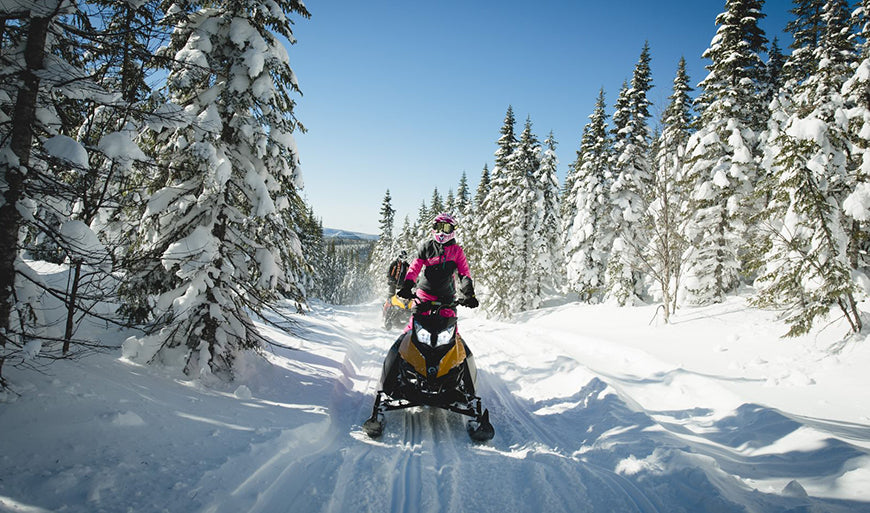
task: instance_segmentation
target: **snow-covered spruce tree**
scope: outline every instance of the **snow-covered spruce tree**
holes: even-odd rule
[[[145,2],[135,7],[124,2],[98,1],[79,5],[84,11],[72,16],[63,16],[57,25],[47,66],[51,70],[46,76],[54,119],[51,123],[53,134],[71,138],[87,148],[88,166],[80,168],[51,155],[47,155],[50,169],[33,192],[41,195],[33,218],[40,226],[31,227],[25,237],[26,250],[34,257],[60,261],[67,258],[62,238],[56,233],[62,224],[71,217],[90,226],[105,205],[118,205],[124,172],[119,167],[130,168],[130,156],[118,141],[136,134],[135,123],[142,118],[141,102],[150,90],[144,79],[153,58],[153,49],[159,36],[154,27],[154,19],[158,15],[153,2]],[[94,226],[94,230],[105,241],[109,234],[104,226]],[[54,61],[59,58],[66,62],[66,66],[57,66]],[[126,162],[118,162],[119,152]],[[111,156],[105,156],[102,151],[110,151]],[[67,148],[73,142],[66,140]]]
[[[774,38],[770,46],[768,53],[768,59],[766,64],[765,81],[764,102],[768,105],[781,90],[785,81],[785,74],[783,69],[785,65],[786,59],[781,50],[778,43],[778,39]]]
[[[321,299],[329,304],[353,304],[371,299],[372,283],[367,271],[367,263],[362,255],[363,252],[359,246],[337,243],[335,239],[331,239],[326,243],[325,264],[323,268],[323,291]]]
[[[579,150],[575,152],[577,156],[573,162],[569,165],[567,173],[560,192],[560,216],[565,230],[562,235],[563,239],[563,248],[568,236],[568,230],[570,227],[570,220],[573,220],[576,213],[576,200],[573,193],[577,176],[576,169],[579,168],[581,152],[583,151]],[[581,146],[582,144],[582,139],[585,135],[586,127],[584,127],[583,135],[581,137]]]
[[[340,304],[340,297],[344,274],[339,252],[334,239],[330,239],[326,244],[323,266],[321,272],[321,285],[322,289],[319,297],[326,303],[335,304]]]
[[[545,280],[538,267],[549,259],[543,253],[554,251],[549,242],[536,239],[542,237],[550,241],[555,237],[544,233],[552,227],[545,226],[544,206],[545,195],[551,196],[550,218],[556,218],[558,210],[556,198],[559,187],[549,182],[556,179],[542,170],[541,144],[533,133],[531,119],[527,120],[519,140],[514,136],[514,116],[510,107],[501,131],[495,166],[491,175],[490,188],[483,205],[483,217],[478,227],[478,236],[483,254],[479,265],[484,301],[488,313],[503,317],[540,306],[543,292],[541,280]]]
[[[643,253],[645,275],[656,283],[657,294],[664,308],[664,322],[669,323],[671,313],[675,310],[677,291],[679,287],[683,256],[686,244],[679,230],[685,215],[686,192],[682,185],[685,161],[685,149],[692,130],[693,118],[691,92],[685,59],[681,57],[673,84],[673,91],[661,122],[661,133],[657,139],[655,165],[653,169],[653,185],[650,194],[650,204],[644,224],[648,232],[649,242]]]
[[[471,209],[471,199],[466,174],[464,170],[458,183],[456,192],[453,196],[452,202],[448,202],[447,211],[452,213],[458,224],[461,230],[457,232],[457,241],[462,245],[468,259],[469,257],[467,246],[468,242],[474,238],[473,223],[473,219]]]
[[[786,307],[785,318],[790,327],[787,335],[792,336],[809,332],[817,318],[826,316],[832,308],[839,308],[855,333],[861,331],[862,324],[855,300],[856,286],[852,279],[852,267],[849,257],[848,219],[843,213],[842,204],[851,191],[848,167],[849,137],[841,88],[852,73],[853,48],[849,35],[849,8],[845,0],[827,0],[819,15],[824,29],[813,54],[817,69],[792,91],[791,113],[774,143],[776,151],[769,175],[762,185],[771,200],[765,213],[767,231],[770,240],[761,274],[757,280],[758,292],[754,299],[757,304]]]
[[[300,228],[298,233],[307,271],[300,276],[300,281],[304,287],[306,297],[317,297],[322,299],[323,286],[323,274],[325,265],[325,246],[322,222],[315,214],[313,207],[309,206],[300,224]]]
[[[145,361],[170,360],[183,362],[185,373],[199,378],[214,374],[231,380],[233,364],[241,350],[258,348],[262,340],[249,314],[260,312],[283,295],[299,296],[297,265],[301,265],[300,242],[285,212],[299,207],[298,188],[301,184],[299,162],[292,133],[301,128],[294,116],[292,95],[299,90],[286,51],[278,36],[294,43],[289,15],[310,16],[303,5],[295,0],[275,0],[268,5],[237,0],[221,0],[200,6],[188,3],[172,5],[164,22],[175,29],[164,54],[173,59],[167,80],[170,100],[182,108],[191,121],[183,126],[166,128],[159,134],[156,161],[163,170],[143,216],[138,244],[143,253],[157,257],[163,269],[171,278],[171,287],[154,298],[154,322],[148,336],[125,341],[125,354]]]
[[[434,218],[438,213],[444,212],[446,208],[444,200],[437,187],[435,187],[431,198],[429,210],[430,216]]]
[[[472,205],[472,201],[468,184],[467,175],[465,171],[463,171],[458,186],[454,202],[453,214],[457,219],[457,221],[461,223],[470,216]]]
[[[643,291],[641,251],[646,245],[645,235],[640,228],[640,222],[646,209],[646,196],[651,184],[649,110],[650,102],[646,96],[652,87],[651,81],[649,44],[645,44],[633,74],[630,88],[623,90],[614,115],[615,126],[612,167],[613,179],[610,188],[611,222],[614,235],[612,251],[607,263],[605,282],[608,298],[614,299],[621,305],[635,303],[642,295]]]
[[[757,145],[760,161],[756,185],[764,181],[766,172],[771,167],[764,161],[769,161],[771,157],[772,142],[779,130],[780,126],[773,111],[784,102],[788,102],[786,82],[794,83],[788,80],[785,68],[786,58],[779,46],[777,38],[774,38],[768,52],[768,60],[766,64],[762,92],[765,106],[770,114],[766,122],[766,129],[761,130],[758,135]],[[754,230],[750,230],[749,234],[751,238],[749,243],[752,248],[751,254],[757,256],[763,254],[766,247],[766,241]],[[750,226],[756,223],[755,218],[764,208],[768,199],[760,194],[756,194],[757,202],[757,208],[748,214]],[[744,274],[752,276],[757,270],[760,262],[750,256],[746,260]],[[755,192],[759,191],[758,185]]]
[[[344,280],[341,287],[343,298],[341,304],[359,304],[360,302],[369,301],[372,297],[372,292],[373,285],[369,275],[365,271],[366,267],[365,248],[357,247],[345,253],[346,260],[344,264],[345,272]]]
[[[483,253],[483,244],[479,232],[483,218],[483,204],[490,185],[490,177],[488,165],[484,164],[480,179],[474,197],[469,199],[463,219],[459,220],[462,232],[459,236],[468,261],[472,271],[473,278],[478,281],[478,271]]]
[[[479,263],[480,270],[477,282],[480,286],[478,296],[482,298],[481,303],[489,314],[506,318],[512,313],[518,292],[515,288],[518,281],[514,275],[516,269],[521,267],[514,262],[522,248],[522,242],[517,240],[518,232],[522,229],[519,214],[509,195],[516,195],[517,184],[512,175],[512,159],[519,144],[515,134],[515,119],[512,107],[508,106],[495,155],[495,164],[490,173],[489,188],[482,205],[477,208],[482,217],[479,219],[476,232],[481,253]]]
[[[816,59],[813,55],[814,49],[818,47],[821,35],[824,30],[822,22],[822,12],[826,0],[793,0],[793,6],[790,12],[793,16],[792,20],[786,24],[785,31],[792,34],[791,53],[783,67],[784,82],[801,83],[815,72]]]
[[[480,179],[474,197],[473,204],[476,209],[481,209],[484,203],[486,196],[489,192],[490,186],[490,173],[487,164],[484,164]]]
[[[579,294],[581,300],[589,302],[603,299],[604,275],[613,239],[613,232],[611,226],[609,193],[611,180],[610,170],[611,152],[611,139],[608,132],[604,89],[601,89],[588,123],[584,127],[580,148],[565,181],[574,185],[566,191],[562,201],[565,232],[566,283],[569,289]]]
[[[848,230],[850,235],[849,256],[851,266],[866,273],[870,272],[870,224],[870,146],[870,0],[863,0],[853,14],[853,25],[857,27],[858,61],[854,73],[844,85],[843,90],[846,112],[849,118],[849,134],[851,145],[848,167],[851,194],[843,203],[844,210],[851,219]]]
[[[416,249],[419,245],[428,240],[430,236],[431,224],[433,217],[430,210],[425,201],[424,200],[418,210],[417,219],[414,225],[414,234],[413,249]]]
[[[513,205],[509,209],[502,211],[502,215],[511,213],[508,218],[512,218],[513,227],[509,227],[516,249],[520,251],[513,263],[512,268],[514,295],[511,307],[512,311],[524,311],[540,307],[542,293],[540,280],[544,277],[538,274],[537,266],[545,257],[541,253],[549,251],[537,238],[545,235],[543,224],[543,208],[545,179],[541,177],[542,151],[540,142],[532,131],[531,119],[527,118],[517,146],[508,168],[512,183],[508,190],[507,203]]]
[[[795,0],[790,11],[793,15],[793,19],[787,23],[785,31],[792,34],[792,41],[790,45],[791,53],[781,65],[779,77],[779,89],[772,91],[771,65],[777,57],[776,48],[772,45],[769,52],[768,73],[768,94],[772,92],[772,98],[765,98],[770,109],[770,115],[766,130],[761,133],[759,142],[763,155],[762,172],[766,172],[771,166],[770,162],[776,150],[773,142],[787,121],[793,101],[791,97],[796,87],[807,79],[815,70],[817,64],[814,55],[825,28],[821,19],[825,0]],[[767,202],[762,198],[762,205]],[[755,253],[762,254],[761,250]]]
[[[724,12],[717,16],[718,30],[704,56],[712,61],[707,67],[709,74],[701,83],[702,92],[695,106],[700,113],[699,130],[690,138],[687,149],[687,180],[691,191],[689,210],[692,214],[682,230],[687,238],[685,293],[687,301],[699,304],[722,301],[725,295],[740,283],[742,265],[752,250],[743,242],[747,240],[747,220],[759,207],[752,193],[758,178],[759,164],[758,135],[766,123],[767,109],[763,102],[765,66],[759,54],[765,51],[766,39],[757,22],[762,16],[760,0],[727,0]]]
[[[408,252],[409,258],[413,258],[413,253],[417,245],[416,242],[416,232],[410,221],[410,217],[406,215],[400,232],[397,238],[396,244],[397,250],[404,250]]]
[[[386,282],[385,277],[389,266],[396,257],[397,250],[394,238],[394,232],[395,210],[392,206],[392,199],[388,189],[381,204],[379,225],[380,231],[379,236],[374,246],[369,262],[368,273],[373,282],[378,289],[378,296],[386,295]]]
[[[557,144],[552,130],[543,143],[543,152],[538,170],[533,176],[533,182],[536,187],[535,211],[537,216],[534,232],[531,234],[533,247],[532,276],[537,288],[534,295],[540,301],[547,291],[551,291],[564,286],[564,249],[562,241],[563,232],[560,214],[560,192],[557,175],[558,160],[555,152]]]

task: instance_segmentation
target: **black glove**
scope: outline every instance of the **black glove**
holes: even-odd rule
[[[404,280],[403,284],[396,294],[398,296],[402,298],[409,299],[413,299],[414,296],[412,292],[412,289],[415,284],[412,280]]]
[[[476,298],[473,285],[473,282],[471,278],[467,276],[462,276],[460,279],[460,291],[464,298],[461,304],[469,308],[475,308],[479,306],[479,302]]]
[[[479,306],[479,302],[473,294],[471,296],[467,297],[463,300],[462,305],[468,308],[476,308]]]

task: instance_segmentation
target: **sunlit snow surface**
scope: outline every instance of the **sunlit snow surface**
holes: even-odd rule
[[[253,355],[240,362],[241,375],[235,383],[215,386],[187,380],[177,369],[143,366],[120,358],[120,350],[51,364],[42,372],[4,367],[14,391],[0,406],[0,511],[16,512],[492,512],[782,512],[791,511],[870,512],[870,343],[862,338],[838,345],[846,330],[836,322],[803,339],[779,339],[786,330],[773,313],[748,309],[742,296],[721,305],[680,309],[669,326],[661,325],[654,306],[630,308],[558,302],[505,323],[489,320],[477,311],[460,310],[460,328],[478,360],[480,394],[496,428],[495,439],[482,446],[469,441],[461,415],[423,408],[388,413],[385,435],[370,441],[360,428],[370,411],[383,356],[397,334],[380,328],[380,304],[337,307],[315,303],[308,315],[299,318],[293,337],[264,326],[264,333],[281,346],[267,347],[266,359]],[[88,324],[82,334],[119,345],[130,333],[106,330],[106,325]]]

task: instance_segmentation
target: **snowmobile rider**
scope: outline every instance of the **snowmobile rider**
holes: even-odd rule
[[[396,292],[397,287],[400,287],[404,281],[409,265],[407,258],[407,253],[405,250],[401,250],[395,260],[390,265],[387,273],[388,301]]]
[[[455,300],[456,293],[454,279],[454,273],[458,274],[460,291],[464,297],[462,305],[472,309],[480,305],[475,296],[469,268],[463,249],[455,240],[456,220],[448,213],[439,213],[432,221],[432,239],[422,244],[418,249],[416,257],[411,263],[397,296],[412,300],[415,296],[411,289],[416,285],[416,298],[420,301],[432,301],[451,302]],[[448,318],[456,315],[455,310],[443,309],[440,314]],[[410,321],[405,332],[412,328]]]
[[[479,304],[474,292],[468,264],[463,250],[455,240],[456,220],[449,213],[440,213],[432,220],[432,240],[423,243],[418,249],[416,257],[411,263],[400,290],[396,294],[401,298],[414,299],[418,302],[438,300],[445,303],[454,301],[455,295],[454,273],[459,274],[460,291],[464,297],[462,304],[469,308],[476,308]],[[386,385],[393,382],[397,369],[396,362],[400,343],[404,337],[413,327],[413,315],[402,333],[389,350],[385,360],[379,385],[382,390]],[[456,317],[456,312],[452,309],[443,309],[439,312],[445,317]],[[416,296],[412,290],[417,285]],[[392,390],[384,390],[389,394]]]

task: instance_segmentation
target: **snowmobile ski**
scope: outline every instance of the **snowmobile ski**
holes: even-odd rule
[[[384,409],[381,402],[382,398],[382,393],[379,391],[376,395],[371,417],[364,422],[363,429],[370,438],[377,438],[381,436],[383,432],[385,422],[384,413]]]
[[[467,430],[471,439],[476,442],[485,442],[490,440],[494,437],[495,431],[489,420],[489,414],[487,408],[479,418],[469,420],[467,424]]]
[[[376,417],[372,417],[365,421],[363,425],[363,429],[367,435],[371,438],[378,438],[382,435],[384,427],[384,421]]]

